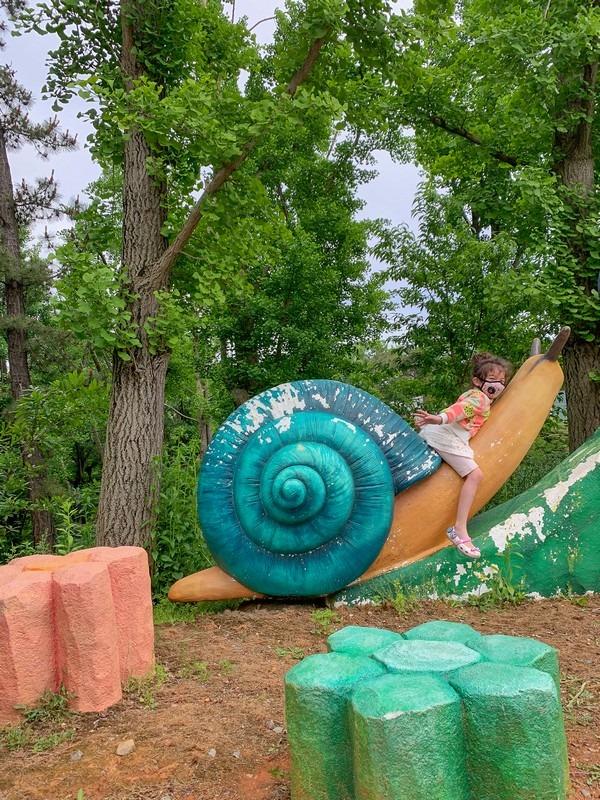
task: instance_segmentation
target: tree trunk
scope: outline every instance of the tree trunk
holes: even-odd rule
[[[110,405],[96,533],[98,545],[146,545],[155,519],[159,480],[158,461],[162,450],[164,425],[164,400],[165,380],[170,354],[166,352],[152,354],[144,324],[159,313],[159,305],[150,286],[150,276],[153,266],[166,248],[166,241],[160,232],[164,223],[164,188],[148,175],[146,164],[152,153],[141,132],[134,131],[125,143],[124,166],[124,196],[122,262],[127,271],[130,291],[134,298],[128,305],[132,325],[142,345],[130,351],[131,360],[124,360],[118,353],[114,353]]]
[[[127,307],[132,316],[129,324],[135,329],[142,346],[130,349],[131,360],[124,360],[118,353],[114,353],[110,405],[96,533],[97,545],[147,545],[156,511],[155,499],[159,490],[158,460],[162,450],[164,425],[164,394],[166,373],[170,355],[166,352],[152,354],[144,324],[159,313],[159,305],[149,284],[149,276],[153,266],[166,248],[166,241],[160,232],[164,223],[164,188],[148,175],[146,164],[152,153],[141,132],[134,131],[125,143],[124,166],[124,197],[122,263],[127,270],[130,291],[134,298]]]
[[[170,354],[164,351],[153,355],[144,325],[150,318],[158,316],[159,304],[153,293],[168,287],[172,265],[193,233],[204,212],[204,205],[243,163],[256,144],[253,140],[247,142],[237,156],[216,171],[170,246],[161,234],[166,217],[167,188],[148,174],[147,164],[152,162],[153,152],[142,133],[134,128],[124,136],[124,176],[122,250],[122,263],[128,278],[128,309],[131,314],[130,324],[142,345],[129,351],[130,361],[124,361],[116,352],[113,358],[113,377],[96,533],[98,545],[147,545],[156,513],[155,499],[159,491],[158,461],[163,445],[165,380]],[[143,74],[144,68],[137,58],[137,27],[146,35],[154,21],[160,26],[160,8],[140,0],[121,0],[122,51],[121,66],[127,92]],[[292,97],[310,72],[325,41],[325,36],[313,41],[305,59],[286,91]]]
[[[590,372],[600,373],[600,360],[598,344],[582,340],[572,334],[563,351],[563,365],[565,376],[565,385],[569,426],[569,449],[573,451],[594,434],[598,428],[600,419],[600,382],[590,379]]]
[[[589,246],[578,231],[583,217],[590,213],[585,200],[595,191],[595,165],[593,145],[593,128],[595,111],[598,63],[585,65],[581,77],[581,95],[567,105],[555,132],[554,140],[556,156],[554,171],[563,185],[572,191],[572,228],[566,239],[575,263],[584,266],[590,257]],[[577,320],[564,319],[566,323],[572,326],[573,332],[563,352],[570,450],[575,450],[596,431],[600,424],[600,383],[591,379],[590,374],[600,375],[600,322],[591,328],[596,340],[589,342],[579,334],[584,332]],[[585,277],[581,282],[583,290],[588,296],[598,286],[591,280]],[[574,117],[577,121],[569,127],[564,125],[565,120],[570,122]],[[589,323],[586,332],[590,330]]]
[[[4,278],[6,313],[7,348],[12,398],[16,403],[31,386],[27,354],[25,290],[21,275],[21,262],[18,225],[16,217],[12,180],[4,132],[0,128],[0,216],[2,253],[4,262]],[[21,453],[26,472],[34,545],[45,541],[52,547],[54,540],[54,527],[51,513],[36,507],[45,496],[45,471],[41,452],[36,443],[22,442]]]
[[[161,233],[166,216],[166,187],[148,174],[147,165],[154,154],[140,130],[132,130],[124,140],[124,158],[122,264],[127,273],[129,296],[128,310],[131,314],[130,324],[142,345],[129,351],[130,361],[114,353],[110,406],[96,532],[97,545],[147,545],[156,513],[156,499],[159,492],[159,460],[163,446],[165,378],[170,355],[167,351],[152,355],[145,323],[158,314],[159,304],[154,294],[154,288],[165,288],[165,284],[153,286],[156,264],[165,251],[168,243]],[[134,20],[144,20],[144,11],[139,0],[122,3],[122,66],[127,89],[143,72],[136,58]]]
[[[198,430],[200,442],[200,458],[203,457],[212,439],[212,426],[209,419],[207,419],[201,410],[198,419]],[[199,395],[203,397],[206,402],[208,399],[208,390],[206,384],[199,378],[197,378],[197,388]]]

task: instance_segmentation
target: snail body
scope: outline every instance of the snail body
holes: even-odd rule
[[[447,545],[445,530],[452,522],[462,481],[448,465],[440,465],[440,459],[407,424],[386,405],[362,390],[332,381],[300,381],[278,387],[255,397],[231,415],[214,436],[200,470],[198,502],[202,531],[218,566],[183,578],[171,587],[169,599],[182,602],[250,597],[260,595],[307,596],[327,594],[425,557]],[[520,463],[542,427],[564,379],[556,358],[570,331],[564,329],[546,355],[534,354],[525,362],[491,410],[490,419],[470,444],[485,475],[471,513],[475,514],[498,490]]]

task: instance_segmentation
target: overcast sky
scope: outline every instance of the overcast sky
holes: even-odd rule
[[[29,148],[9,154],[14,183],[49,174],[53,168],[63,200],[67,201],[83,193],[86,186],[99,175],[99,170],[92,162],[85,147],[85,141],[90,129],[76,116],[84,106],[83,102],[72,101],[60,114],[61,125],[78,134],[79,149],[74,152],[51,156],[48,162],[44,162]],[[417,170],[411,165],[395,165],[386,153],[378,153],[378,177],[359,190],[367,205],[360,216],[389,218],[395,224],[402,222],[411,223],[411,208],[416,187],[419,180]],[[32,92],[36,101],[32,114],[35,119],[52,116],[51,103],[40,100],[41,90],[46,76],[45,65],[47,50],[51,47],[50,38],[31,34],[20,38],[8,38],[3,57],[16,71],[18,81]],[[250,27],[264,18],[272,16],[275,8],[283,6],[282,0],[235,0],[235,18],[247,16]],[[261,22],[255,30],[258,40],[264,42],[269,40],[274,30],[274,21]],[[397,7],[408,7],[411,0],[398,0]]]

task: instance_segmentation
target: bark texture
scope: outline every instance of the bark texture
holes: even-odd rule
[[[587,243],[583,241],[577,229],[581,219],[587,213],[585,201],[595,190],[595,165],[593,140],[598,72],[598,63],[592,63],[585,66],[579,77],[579,95],[565,107],[564,118],[568,120],[576,119],[575,124],[557,126],[554,139],[556,157],[554,169],[560,181],[573,192],[573,229],[567,236],[567,242],[575,262],[584,266],[590,256]],[[596,430],[600,424],[600,383],[591,379],[592,374],[600,375],[600,319],[594,327],[595,341],[590,342],[578,335],[578,323],[574,320],[572,334],[563,352],[570,451],[579,448]],[[588,295],[597,287],[596,282],[586,277],[583,282],[583,290]],[[581,197],[583,201],[578,205],[577,197]],[[573,82],[573,76],[568,76],[569,81]]]
[[[600,418],[600,382],[591,380],[590,375],[594,370],[598,374],[600,358],[598,344],[594,342],[589,342],[579,339],[576,335],[572,335],[563,351],[563,368],[565,376],[565,388],[568,413],[569,443],[569,450],[574,451],[597,431]]]
[[[129,352],[131,360],[125,362],[116,352],[113,359],[113,377],[96,533],[97,545],[148,545],[157,509],[155,501],[159,492],[158,462],[163,445],[165,380],[170,352],[152,354],[144,323],[158,314],[159,306],[153,292],[168,288],[173,264],[194,231],[204,212],[204,205],[244,162],[255,145],[254,139],[245,143],[238,157],[218,168],[170,246],[161,234],[166,216],[167,188],[149,175],[147,167],[154,153],[140,130],[133,129],[127,133],[124,144],[124,175],[122,251],[122,263],[129,280],[131,324],[142,344]],[[121,0],[122,44],[121,65],[126,91],[145,73],[138,58],[136,26],[147,29],[157,9],[141,0]],[[325,41],[324,37],[313,42],[303,63],[286,91],[292,96],[310,72]]]
[[[166,187],[148,174],[147,164],[153,154],[141,131],[132,130],[124,142],[122,263],[127,272],[131,297],[128,309],[141,346],[130,351],[131,361],[114,354],[110,406],[96,531],[97,545],[147,545],[156,513],[156,499],[159,489],[158,461],[162,450],[164,427],[164,391],[169,352],[152,354],[144,324],[159,313],[159,305],[153,291],[167,286],[168,273],[157,284],[155,278],[156,264],[166,250],[167,240],[160,234],[165,220]],[[141,19],[143,13],[138,3],[122,3],[122,67],[127,86],[143,73],[135,54],[135,32],[131,19]]]

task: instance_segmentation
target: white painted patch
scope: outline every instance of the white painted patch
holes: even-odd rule
[[[323,408],[330,408],[330,404],[328,403],[326,398],[319,394],[315,394],[311,395],[316,402],[320,403]]]
[[[544,493],[547,505],[554,512],[557,510],[558,506],[572,486],[588,474],[600,464],[600,453],[593,453],[585,460],[576,465],[566,480],[560,482],[553,487],[548,488]]]
[[[346,420],[344,420],[338,417],[333,417],[332,420],[333,423],[340,423],[345,425],[355,434],[357,430],[356,426]]]
[[[450,599],[456,602],[464,602],[468,600],[472,595],[480,596],[490,591],[485,582],[475,589],[464,593],[460,595],[454,594],[449,595]]]
[[[286,417],[281,417],[274,425],[277,431],[280,433],[287,432],[290,428],[292,423],[292,419],[291,415]]]
[[[461,563],[457,564],[457,569],[455,574],[453,577],[456,586],[458,586],[460,581],[461,577],[467,574],[467,571],[465,565]]]
[[[375,433],[380,439],[383,439],[384,433],[384,426],[381,424],[378,425],[374,425],[373,424],[372,429]]]
[[[350,605],[359,607],[368,606],[373,606],[377,605],[372,599],[364,598],[357,598],[357,599],[350,601]],[[348,601],[343,598],[334,603],[334,607],[337,608],[343,607],[348,605]]]
[[[490,530],[489,535],[493,541],[499,553],[504,552],[508,542],[518,535],[522,537],[531,532],[531,527],[541,542],[546,538],[543,532],[544,510],[542,507],[535,507],[530,510],[528,514],[520,513],[516,513],[507,518],[505,521],[495,526]]]
[[[407,712],[401,711],[396,711],[394,712],[389,712],[383,715],[383,719],[388,720],[392,720],[404,715]]]

